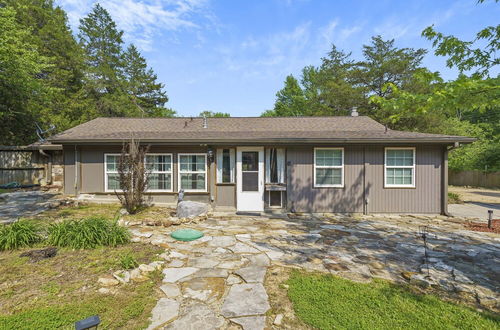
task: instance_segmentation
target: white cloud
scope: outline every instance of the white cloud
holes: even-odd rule
[[[214,18],[209,11],[207,0],[149,0],[145,1],[137,0],[59,0],[58,3],[67,11],[70,24],[76,29],[79,24],[79,19],[86,15],[91,9],[93,5],[97,2],[108,11],[119,28],[125,32],[125,39],[136,44],[143,50],[150,50],[152,45],[153,36],[161,31],[178,31],[184,29],[200,30],[201,26],[197,21],[209,22],[213,22]]]

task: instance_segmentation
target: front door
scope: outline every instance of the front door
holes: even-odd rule
[[[264,147],[238,147],[237,152],[237,211],[264,211]]]

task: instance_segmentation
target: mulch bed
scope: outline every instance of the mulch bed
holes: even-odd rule
[[[500,219],[493,219],[492,222],[492,228],[488,228],[488,223],[486,222],[479,223],[477,222],[469,222],[465,224],[465,227],[470,230],[474,231],[483,232],[488,232],[499,233],[500,235]]]

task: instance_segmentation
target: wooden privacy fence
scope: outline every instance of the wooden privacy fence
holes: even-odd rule
[[[45,171],[44,161],[37,151],[17,151],[19,150],[8,151],[2,150],[0,153],[0,185],[16,182],[20,184],[40,184],[42,179],[44,179],[46,174]]]
[[[477,170],[459,171],[449,170],[449,178],[448,180],[450,185],[463,186],[485,187],[488,188],[500,188],[500,172],[485,172]]]

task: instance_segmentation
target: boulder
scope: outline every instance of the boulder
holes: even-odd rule
[[[194,218],[198,216],[202,216],[207,214],[209,210],[209,208],[208,204],[198,202],[190,201],[182,201],[178,203],[177,208],[177,217],[180,218]]]

